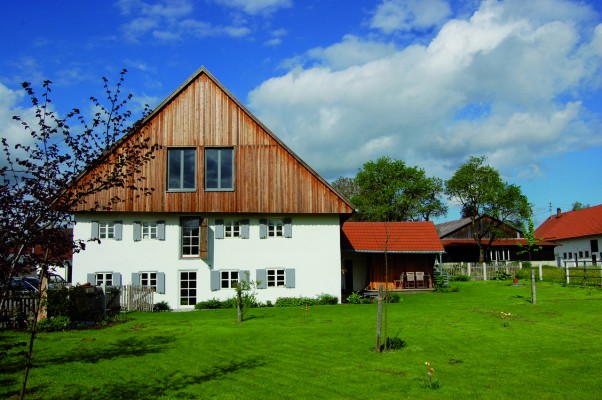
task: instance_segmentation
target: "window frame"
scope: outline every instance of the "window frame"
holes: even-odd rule
[[[274,219],[268,219],[267,222],[267,237],[270,238],[284,238],[284,220],[282,219],[272,218]]]
[[[96,272],[94,273],[95,277],[95,286],[107,287],[108,286],[113,286],[114,275],[113,272]],[[110,281],[110,284],[107,284],[108,281]],[[101,279],[99,281],[99,277],[100,275]]]
[[[180,306],[193,306],[197,303],[198,297],[198,272],[191,270],[183,270],[179,272],[178,276],[179,294],[179,300]],[[189,286],[192,281],[194,283],[193,287]],[[184,274],[186,274],[186,279],[182,279]],[[186,287],[184,287],[183,282],[186,282]],[[194,278],[190,276],[194,274]],[[191,290],[193,292],[191,295]]]
[[[266,284],[267,288],[274,287],[286,287],[286,268],[266,268]]]
[[[141,224],[141,240],[158,240],[159,236],[158,222],[156,221],[142,221]],[[148,233],[145,233],[145,229],[146,231],[148,227]]]
[[[204,191],[234,191],[235,183],[235,152],[233,147],[206,147],[204,150]],[[224,165],[222,162],[222,152],[226,152],[226,151],[230,153],[231,160],[230,165],[230,186],[225,186],[224,182],[227,178],[222,177],[222,170]],[[217,176],[215,178],[217,185],[216,187],[209,187],[208,183],[210,179],[209,171],[212,171],[209,164],[211,157],[208,156],[208,152],[217,151],[216,162],[216,170],[215,172]]]
[[[194,147],[172,147],[167,149],[167,173],[166,184],[168,192],[191,192],[197,190],[197,149]],[[172,168],[171,169],[172,160],[171,155],[177,152],[180,153],[178,177],[177,178],[179,184],[176,188],[171,186]],[[194,153],[194,159],[192,168],[186,168],[187,165],[186,160],[186,151],[190,151]],[[192,177],[193,186],[191,187],[185,186],[187,172],[192,172],[193,176]]]
[[[147,287],[150,288],[153,292],[157,292],[158,290],[159,275],[157,271],[142,271],[140,272],[139,273],[139,285],[143,287]],[[148,282],[144,283],[142,283],[146,280]],[[150,275],[153,275],[154,273],[154,278]],[[154,284],[152,283],[153,281],[154,279]]]
[[[116,225],[114,221],[99,221],[98,224],[98,237],[99,239],[110,240],[114,240],[116,239],[115,232],[115,225]]]
[[[202,222],[200,217],[180,217],[180,250],[182,258],[197,258],[201,257],[201,224]],[[185,226],[185,222],[197,222],[196,226]],[[197,248],[197,252],[191,252],[195,247]],[[187,230],[191,230],[190,234],[186,234]],[[189,253],[185,249],[192,249]],[[192,243],[196,240],[196,244]],[[196,230],[196,235],[193,230]]]
[[[235,285],[240,281],[240,270],[219,270],[220,278],[220,289],[235,289]],[[235,277],[232,275],[236,275]],[[226,275],[226,277],[223,276]]]
[[[240,219],[226,219],[223,221],[224,231],[224,238],[228,239],[237,238],[241,238],[241,228],[242,224]]]

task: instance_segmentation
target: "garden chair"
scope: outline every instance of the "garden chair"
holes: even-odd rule
[[[414,272],[407,272],[406,275],[406,287],[409,288],[416,288],[415,276]]]
[[[417,272],[415,273],[416,279],[415,284],[416,282],[416,287],[424,288],[426,287],[425,282],[424,276],[424,272]]]

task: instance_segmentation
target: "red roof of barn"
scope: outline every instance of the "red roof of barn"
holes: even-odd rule
[[[414,253],[441,253],[445,251],[432,221],[425,222],[347,222],[342,225],[341,245],[342,251],[371,252]]]
[[[534,232],[536,237],[548,240],[556,240],[596,235],[602,234],[602,205],[586,208],[579,210],[555,214],[544,221]]]

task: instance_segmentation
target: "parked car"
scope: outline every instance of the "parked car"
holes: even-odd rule
[[[39,285],[39,279],[35,277],[12,277],[10,284],[10,290],[25,291],[32,291],[37,292]]]

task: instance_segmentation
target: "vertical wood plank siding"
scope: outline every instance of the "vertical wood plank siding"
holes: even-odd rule
[[[290,151],[275,138],[212,77],[201,72],[147,120],[141,130],[131,136],[130,140],[137,135],[150,138],[151,142],[162,145],[154,160],[142,167],[142,174],[146,179],[147,186],[154,188],[152,196],[137,196],[127,193],[127,189],[112,189],[88,198],[88,205],[82,205],[81,210],[89,209],[91,204],[98,202],[103,205],[108,204],[112,195],[128,200],[112,207],[113,211],[154,212],[294,213],[352,213],[352,208]],[[209,146],[233,147],[235,160],[234,192],[204,192],[204,148]],[[167,192],[167,155],[168,147],[196,147],[197,155],[197,190],[193,192]]]

